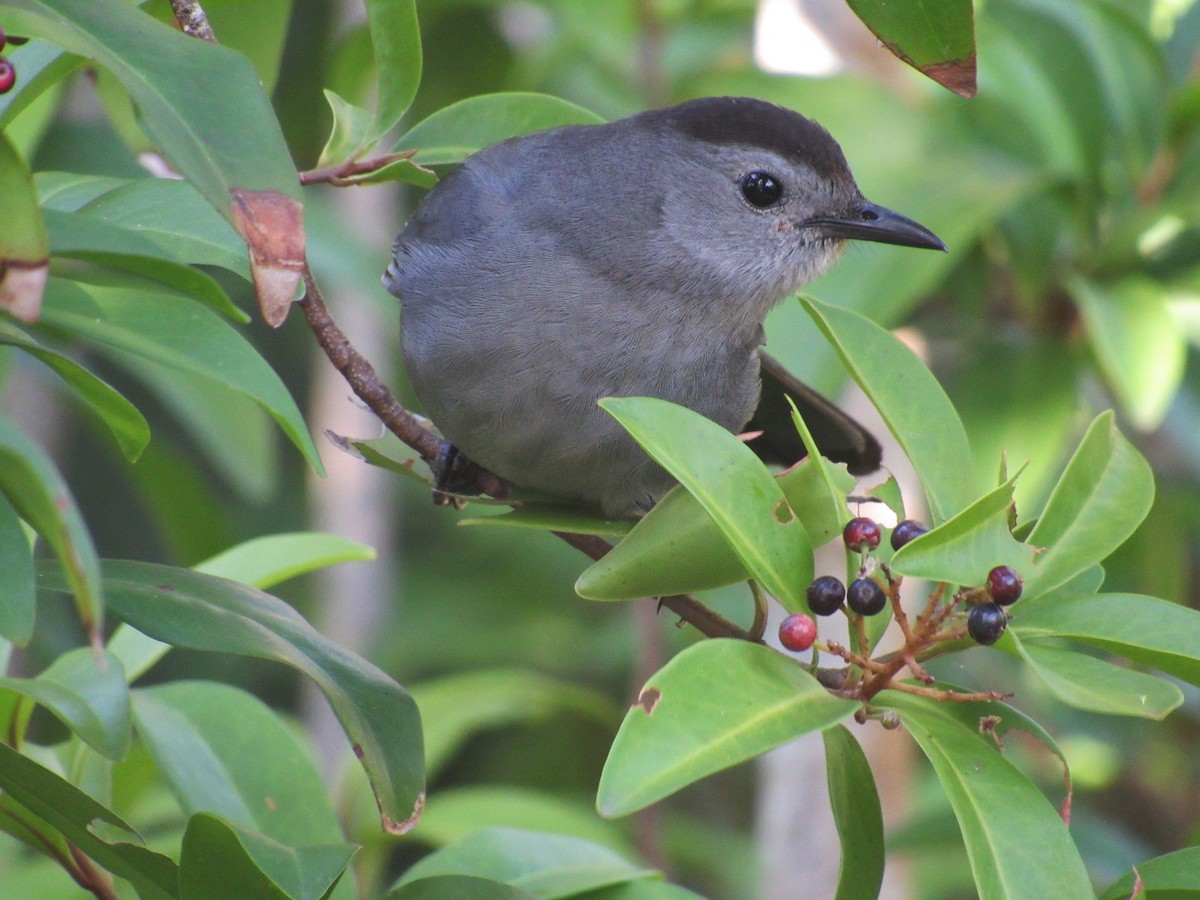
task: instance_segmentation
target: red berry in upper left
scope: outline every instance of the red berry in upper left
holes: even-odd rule
[[[15,68],[10,61],[0,56],[0,94],[7,93],[14,85],[16,81],[16,73]]]
[[[881,529],[875,521],[866,517],[856,517],[848,522],[843,531],[843,540],[847,547],[854,551],[872,550],[878,547],[881,539]]]
[[[809,649],[814,643],[817,632],[815,621],[808,615],[800,613],[787,616],[780,625],[779,630],[780,643],[787,649],[793,651],[803,651]]]
[[[1010,605],[1020,598],[1023,588],[1023,582],[1019,574],[1009,566],[998,566],[991,569],[987,577],[986,588],[989,595],[994,602],[1001,606],[1006,606]]]

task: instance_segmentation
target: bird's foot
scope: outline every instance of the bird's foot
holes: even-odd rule
[[[478,466],[473,462],[450,441],[442,439],[437,454],[430,464],[434,479],[433,498],[435,505],[452,505],[460,509],[464,504],[462,495],[476,496],[481,492],[477,482]]]

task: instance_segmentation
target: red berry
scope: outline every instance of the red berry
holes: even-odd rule
[[[779,626],[779,638],[782,645],[787,649],[793,651],[803,651],[809,649],[815,641],[817,630],[815,621],[809,616],[805,614],[793,614],[786,617]]]
[[[909,518],[898,523],[892,531],[890,542],[893,550],[897,550],[926,533],[929,529],[921,523]]]
[[[996,643],[1005,631],[1007,624],[1007,616],[1004,610],[994,603],[982,603],[972,608],[968,616],[967,625],[969,634],[974,640],[983,645],[990,645]]]
[[[806,598],[811,611],[817,615],[826,616],[834,614],[841,606],[846,594],[845,588],[840,580],[832,576],[821,576],[813,581],[806,590]]]
[[[16,81],[16,73],[15,68],[10,61],[0,56],[0,94],[4,94],[11,90]]]
[[[881,531],[879,525],[872,519],[864,517],[858,517],[849,521],[843,530],[843,538],[847,547],[853,551],[872,550],[878,547],[881,537]]]
[[[879,584],[872,579],[863,577],[854,580],[847,589],[847,604],[854,612],[864,616],[872,616],[881,612],[887,603],[887,597]]]
[[[1010,605],[1020,598],[1023,588],[1023,581],[1018,573],[1009,566],[998,566],[990,570],[987,577],[987,591],[992,600],[1001,606],[1006,606]]]

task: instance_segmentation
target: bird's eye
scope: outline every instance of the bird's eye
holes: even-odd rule
[[[778,203],[783,194],[783,186],[779,179],[768,172],[756,170],[744,175],[741,180],[741,188],[743,195],[748,202],[756,208],[765,209]]]

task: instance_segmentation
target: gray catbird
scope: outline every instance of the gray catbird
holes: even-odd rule
[[[510,139],[474,154],[433,189],[398,237],[383,282],[402,300],[403,354],[413,387],[426,412],[461,453],[516,485],[599,504],[612,517],[643,514],[675,483],[596,403],[605,396],[654,396],[687,406],[734,432],[746,427],[759,404],[761,371],[764,416],[781,420],[762,437],[763,452],[793,462],[804,454],[785,415],[784,392],[796,398],[824,453],[863,473],[879,466],[879,446],[864,429],[761,353],[764,317],[777,302],[831,266],[846,238],[945,250],[929,229],[863,198],[839,146],[823,128],[789,109],[747,98],[707,98],[601,125],[564,127]]]

